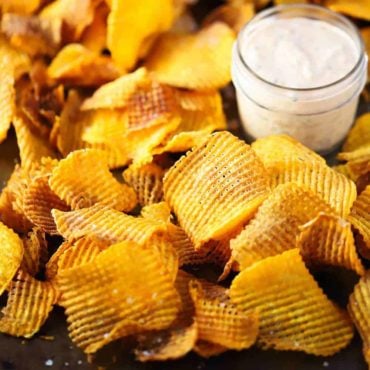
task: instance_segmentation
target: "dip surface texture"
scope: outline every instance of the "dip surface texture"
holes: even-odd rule
[[[347,33],[340,28],[323,21],[301,17],[296,18],[274,19],[267,19],[260,21],[253,31],[243,40],[241,51],[243,58],[250,68],[258,75],[269,82],[289,88],[312,88],[324,86],[337,81],[349,73],[356,63],[360,53],[354,42]]]

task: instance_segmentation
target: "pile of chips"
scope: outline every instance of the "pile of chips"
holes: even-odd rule
[[[160,8],[155,0],[78,0],[33,1],[0,0],[1,16],[0,57],[0,143],[6,139],[10,126],[14,127],[21,163],[16,165],[0,196],[0,294],[6,303],[0,316],[0,333],[29,338],[37,334],[56,304],[65,309],[71,340],[87,354],[93,354],[112,341],[131,338],[129,346],[139,361],[176,359],[192,351],[204,357],[257,346],[279,350],[294,350],[327,357],[347,346],[354,335],[354,324],[363,338],[365,359],[370,363],[370,272],[365,270],[370,256],[370,113],[360,117],[350,133],[338,158],[343,163],[331,169],[323,158],[288,136],[272,136],[247,144],[228,132],[219,89],[230,83],[230,57],[237,30],[269,1],[232,0],[211,12],[199,27],[189,11],[190,0],[162,0]],[[349,298],[347,310],[329,299],[315,279],[316,270],[328,267],[353,271],[360,279]],[[326,1],[331,8],[356,16],[364,16],[365,2],[351,8],[350,1]],[[203,267],[211,265],[219,280],[202,275]]]

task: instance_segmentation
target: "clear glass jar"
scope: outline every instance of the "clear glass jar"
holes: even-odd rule
[[[273,134],[288,134],[314,150],[324,154],[332,151],[344,139],[354,120],[360,95],[367,78],[367,57],[362,39],[357,29],[347,18],[320,6],[301,4],[280,6],[268,9],[260,13],[249,22],[241,31],[233,48],[232,65],[232,79],[236,88],[239,113],[244,128],[248,136],[253,139]],[[326,85],[312,88],[289,88],[275,84],[264,79],[251,69],[243,57],[242,46],[248,39],[248,35],[256,29],[262,20],[287,18],[301,17],[323,21],[340,28],[352,39],[358,51],[358,59],[351,71],[334,82]]]

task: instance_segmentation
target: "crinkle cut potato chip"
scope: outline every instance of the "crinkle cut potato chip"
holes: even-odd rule
[[[361,278],[355,287],[354,290],[349,299],[348,310],[351,317],[362,339],[363,343],[363,351],[365,359],[370,367],[370,318],[369,314],[370,310],[370,271],[368,271],[365,276]]]
[[[296,238],[299,234],[299,227],[316,217],[319,212],[331,214],[334,212],[328,205],[309,190],[301,187],[293,183],[286,183],[275,188],[267,199],[259,208],[253,219],[235,239],[231,240],[230,245],[232,252],[232,259],[235,269],[242,270],[265,258],[279,254],[290,249],[296,248]]]
[[[133,189],[125,184],[120,184],[109,171],[108,161],[106,154],[102,151],[91,149],[80,150],[75,151],[60,161],[58,165],[53,171],[49,181],[49,184],[52,191],[74,209],[84,208],[99,203],[106,205],[121,211],[129,211],[133,209],[137,202],[136,195]]]
[[[156,0],[111,0],[111,11],[108,17],[107,40],[107,45],[117,66],[123,71],[131,70],[136,63],[139,57],[143,57],[141,51],[146,42],[152,37],[169,29],[174,21],[174,6],[172,0],[165,0],[161,1],[161,7]],[[121,47],[124,43],[125,47]]]
[[[45,238],[45,233],[38,228],[34,228],[26,235],[28,236],[23,238],[23,242],[24,252],[22,262],[20,268],[25,272],[32,276],[35,276],[44,267],[46,262],[48,259],[48,246],[47,242]]]
[[[0,68],[0,77],[1,81],[0,88],[0,112],[1,116],[0,121],[0,143],[4,141],[7,137],[7,133],[11,125],[11,122],[14,116],[15,112],[15,100],[14,79],[13,68],[11,64],[1,61]]]
[[[131,242],[124,242],[112,246],[97,256],[93,262],[74,268],[62,271],[58,280],[60,289],[62,293],[62,305],[65,307],[72,341],[87,353],[93,353],[106,344],[116,339],[149,330],[159,330],[168,327],[176,317],[180,304],[180,300],[168,274],[164,273],[160,257],[156,252],[147,247],[140,246]]]
[[[202,340],[198,340],[193,349],[195,353],[204,358],[209,358],[213,356],[217,356],[227,351],[228,350],[224,347],[220,345],[209,342],[204,341]]]
[[[123,172],[123,177],[126,183],[132,187],[135,191],[139,202],[142,206],[160,202],[163,197],[163,182],[164,170],[160,167],[154,163],[150,163],[139,168],[130,168],[130,167]]]
[[[327,298],[305,266],[298,249],[293,249],[276,256],[267,258],[242,271],[233,281],[230,290],[231,300],[241,312],[248,313],[257,311],[259,315],[259,331],[258,344],[265,348],[273,348],[279,350],[286,350],[301,351],[319,356],[330,356],[342,349],[350,342],[353,336],[353,329],[350,321],[345,312]]]
[[[229,349],[241,350],[251,347],[255,342],[257,338],[259,325],[258,320],[258,315],[254,313],[246,314],[238,310],[234,304],[230,302],[229,298],[226,293],[226,289],[219,286],[192,281],[190,284],[190,291],[195,307],[195,318],[198,328],[198,339],[203,340],[217,344]]]
[[[166,174],[164,180],[164,189],[165,199],[174,211],[180,224],[191,238],[197,250],[204,244],[213,238],[219,240],[252,217],[257,208],[269,194],[268,177],[262,164],[253,151],[250,146],[241,141],[228,132],[220,132],[210,136],[205,144],[195,148],[185,156],[180,159]]]
[[[151,81],[145,68],[141,67],[131,73],[126,74],[118,78],[113,81],[103,85],[97,89],[91,97],[86,99],[83,103],[81,109],[86,110],[103,108],[107,108],[111,109],[116,108],[122,108],[126,107],[129,100],[136,91],[141,88],[150,85]]]
[[[150,240],[154,234],[163,234],[166,230],[166,224],[156,220],[130,216],[97,203],[94,206],[69,212],[64,212],[57,210],[53,210],[52,212],[59,234],[68,240],[78,239],[85,236],[89,236],[101,241],[113,244],[121,241],[128,240],[133,241],[139,244],[144,244]]]
[[[220,88],[226,86],[230,81],[230,69],[232,45],[235,40],[235,34],[225,23],[217,22],[193,34],[173,34],[169,33],[163,36],[155,46],[154,50],[148,57],[145,64],[148,70],[153,73],[155,78],[160,82],[173,86],[183,88],[201,90]]]
[[[351,226],[349,222],[336,215],[321,213],[319,215],[300,227],[300,233],[297,239],[297,244],[300,249],[302,256],[306,263],[313,265],[330,265],[343,267],[354,271],[360,275],[363,275],[365,271],[361,261],[357,254],[354,238],[351,230]]]
[[[63,211],[67,211],[71,208],[53,192],[50,187],[48,182],[49,178],[45,176],[34,179],[30,184],[24,195],[23,208],[26,217],[35,225],[47,233],[52,235],[57,234],[56,226],[53,218],[51,212],[52,209],[58,209]]]
[[[1,256],[0,261],[0,296],[4,291],[10,282],[21,264],[24,252],[23,245],[22,241],[16,233],[0,222],[0,246],[1,244],[0,253]]]
[[[370,173],[370,142],[350,152],[345,152],[339,153],[337,157],[341,160],[347,161],[346,165],[352,177],[356,180],[363,175]]]
[[[357,118],[354,125],[350,131],[343,145],[342,150],[344,152],[350,152],[355,150],[366,144],[370,144],[370,113],[366,113]]]
[[[348,16],[368,20],[370,20],[370,4],[368,0],[359,0],[355,1],[347,0],[326,0],[325,5],[334,11],[342,13]]]
[[[288,182],[292,182],[309,188],[329,204],[342,216],[347,216],[356,197],[356,186],[350,179],[328,167],[323,159],[315,153],[294,140],[285,136],[271,136],[266,138],[258,139],[252,146],[268,171],[270,175],[270,182],[272,187]],[[286,148],[282,148],[285,142],[287,144]],[[281,149],[283,155],[279,154]]]
[[[6,307],[2,311],[3,315],[0,320],[0,332],[19,337],[31,338],[41,327],[46,320],[56,301],[57,297],[57,292],[55,288],[51,283],[39,281],[35,279],[21,270],[17,274],[15,281],[10,284],[10,289]]]
[[[362,193],[358,197],[355,201],[348,219],[354,227],[354,228],[358,230],[362,237],[368,249],[370,249],[370,189],[370,185],[368,185]]]
[[[86,48],[80,44],[75,43],[73,44],[69,44],[62,49],[53,60],[48,69],[48,74],[51,78],[68,85],[91,86],[100,86],[100,85],[116,79],[120,74],[117,68],[109,57],[98,54]]]

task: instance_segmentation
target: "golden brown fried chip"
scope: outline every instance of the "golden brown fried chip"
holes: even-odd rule
[[[240,270],[242,270],[267,257],[276,255],[290,249],[297,248],[296,239],[299,234],[299,227],[316,217],[321,211],[329,214],[333,214],[332,209],[324,202],[312,192],[293,183],[286,183],[275,188],[270,196],[259,208],[255,216],[251,221],[237,237],[230,242],[232,253],[232,260],[236,263],[234,267]]]
[[[370,309],[370,272],[368,271],[365,276],[360,279],[349,299],[348,310],[351,317],[356,327],[359,332],[363,342],[363,352],[365,359],[370,367],[370,319],[369,315]]]
[[[355,181],[355,177],[351,172],[347,164],[340,164],[332,167],[331,168],[337,172],[345,176],[353,181]]]
[[[107,44],[113,58],[116,63],[123,71],[132,69],[135,65],[139,57],[143,57],[143,49],[148,51],[148,40],[153,40],[158,34],[167,30],[170,28],[174,19],[174,8],[173,1],[169,0],[163,0],[160,5],[154,0],[141,0],[137,1],[129,0],[111,0],[111,11],[108,17]],[[124,49],[121,44],[125,45]]]
[[[25,52],[32,57],[43,55],[51,56],[55,55],[60,46],[61,40],[62,24],[61,20],[57,20],[43,19],[36,16],[24,15],[11,13],[3,14],[1,25],[1,30],[8,38],[13,46]]]
[[[257,311],[259,315],[260,329],[258,343],[265,348],[273,348],[279,350],[287,350],[302,351],[315,355],[328,356],[333,354],[348,345],[353,335],[353,328],[346,313],[329,300],[319,287],[305,266],[298,249],[293,249],[276,256],[265,259],[244,270],[233,280],[230,290],[231,301],[236,304],[239,310],[246,313]]]
[[[370,20],[370,4],[368,0],[359,0],[355,1],[347,0],[327,0],[324,4],[332,10],[357,18],[363,19]]]
[[[0,251],[1,255],[0,261],[1,265],[0,272],[0,296],[4,291],[10,282],[21,264],[23,256],[24,250],[22,242],[20,238],[10,229],[2,223],[0,221],[0,243],[1,247]]]
[[[45,232],[52,235],[57,233],[56,226],[50,210],[57,209],[64,211],[68,211],[70,209],[68,205],[55,194],[51,189],[48,182],[49,178],[46,176],[35,178],[25,192],[23,203],[23,211],[27,218],[35,225]]]
[[[17,114],[13,119],[13,124],[16,132],[17,140],[18,145],[19,149],[22,167],[26,169],[30,169],[35,163],[40,163],[42,158],[46,157],[55,158],[56,154],[48,142],[41,137],[34,133],[32,131],[29,126],[25,117],[19,114]]]
[[[361,275],[365,272],[364,268],[357,254],[353,235],[351,229],[351,224],[337,215],[321,213],[319,215],[304,225],[300,226],[300,233],[297,239],[297,243],[305,262],[311,265],[330,265],[343,267],[354,271]]]
[[[348,219],[355,229],[357,229],[361,235],[368,249],[370,249],[370,185],[368,185],[362,193],[358,197],[354,203],[350,214],[348,217]]]
[[[143,206],[152,204],[157,203],[161,201],[163,197],[163,182],[164,170],[160,167],[154,163],[150,163],[140,168],[132,168],[130,167],[123,172],[123,177],[126,183],[132,187],[135,191],[138,199],[139,204]]]
[[[163,222],[150,219],[151,220],[127,215],[118,211],[98,204],[91,207],[69,212],[65,212],[54,210],[52,212],[59,234],[68,240],[77,239],[86,236],[111,244],[126,240],[130,240],[140,244],[144,244],[152,238],[156,234],[163,234],[166,230],[166,226]]]
[[[350,131],[342,148],[342,152],[350,152],[357,149],[362,146],[366,144],[370,144],[370,113],[366,113],[357,118],[354,125]]]
[[[30,14],[32,13],[39,8],[42,2],[42,0],[30,0],[26,1],[22,0],[0,0],[0,7],[3,13],[11,13],[11,12],[23,14]]]
[[[125,211],[129,211],[133,209],[137,203],[135,191],[130,187],[124,184],[120,184],[109,171],[107,156],[101,151],[90,149],[86,149],[73,152],[59,162],[58,166],[54,169],[49,181],[49,184],[52,191],[69,205],[72,209],[76,209],[88,207],[98,203],[104,204],[118,210]]]
[[[102,86],[98,89],[95,92],[91,97],[85,100],[82,106],[82,110],[96,109],[101,108],[107,108],[109,109],[126,107],[129,100],[135,92],[142,88],[150,85],[151,81],[148,76],[147,70],[144,68],[139,68],[131,73],[122,76],[113,81]]]
[[[106,344],[118,338],[148,330],[158,330],[169,326],[176,316],[180,305],[179,297],[168,274],[163,273],[163,266],[157,253],[149,248],[141,246],[131,242],[124,242],[110,247],[98,255],[93,262],[74,268],[62,271],[58,280],[62,295],[62,304],[66,309],[71,337],[74,342],[87,353],[93,353]]]
[[[11,125],[11,122],[14,116],[15,112],[15,98],[14,81],[14,77],[13,66],[8,62],[0,61],[0,78],[1,82],[0,87],[0,143],[4,141],[7,137],[7,133]]]
[[[36,280],[26,273],[20,270],[17,275],[15,281],[11,283],[8,299],[6,307],[2,311],[3,315],[0,320],[0,332],[19,337],[29,338],[39,331],[46,320],[57,298],[57,291],[51,283],[47,282],[43,282]]]
[[[210,136],[205,144],[196,148],[178,161],[167,173],[164,179],[164,192],[166,200],[174,211],[181,225],[193,241],[196,249],[200,249],[203,244],[212,239],[221,240],[226,235],[245,222],[250,218],[269,193],[268,176],[262,164],[248,145],[227,132],[221,132]]]
[[[224,23],[216,22],[194,34],[168,34],[163,36],[156,45],[154,50],[147,59],[146,66],[154,75],[159,82],[182,88],[195,89],[210,89],[224,87],[230,80],[231,47],[235,39],[234,32]]]
[[[219,355],[228,350],[224,347],[220,345],[208,342],[202,340],[198,340],[193,349],[195,353],[202,357],[207,358]]]
[[[41,269],[45,264],[48,258],[48,247],[47,242],[45,238],[45,234],[38,228],[34,228],[31,232],[28,233],[27,237],[23,238],[23,242],[24,252],[23,259],[21,265],[21,269],[26,272],[32,276],[35,276]]]
[[[109,57],[98,54],[86,48],[80,44],[67,44],[57,55],[53,60],[48,69],[48,74],[51,78],[63,83],[70,85],[89,86],[98,86],[113,80],[119,77],[119,71]]]
[[[358,148],[350,152],[343,152],[338,154],[338,159],[347,161],[346,165],[353,179],[356,180],[363,175],[365,175],[370,172],[370,142],[367,144],[365,144]]]
[[[198,339],[203,340],[217,344],[229,349],[239,350],[248,348],[254,344],[257,338],[258,332],[258,314],[247,314],[240,312],[230,300],[226,293],[226,289],[216,285],[210,284],[203,284],[194,280],[190,284],[190,291],[195,307],[195,318],[198,328]]]

